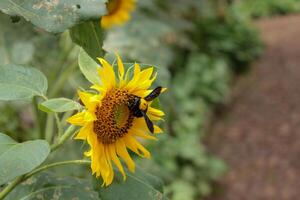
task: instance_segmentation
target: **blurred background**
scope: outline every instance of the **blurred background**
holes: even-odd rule
[[[300,41],[298,37],[300,32],[300,0],[139,0],[131,21],[121,27],[111,29],[105,33],[104,47],[108,60],[113,52],[118,51],[125,62],[137,62],[157,66],[159,80],[156,84],[170,88],[162,97],[160,103],[167,116],[163,124],[165,133],[159,136],[159,142],[147,144],[154,157],[150,160],[137,159],[138,164],[145,170],[162,178],[166,185],[165,190],[171,200],[244,200],[263,199],[294,200],[299,198],[300,174],[299,145],[300,114],[298,105],[300,98],[299,78],[300,48]],[[73,99],[78,87],[88,88],[89,84],[77,68],[77,57],[79,48],[72,43],[68,32],[58,35],[49,34],[22,20],[16,23],[7,16],[0,14],[0,64],[15,63],[31,65],[37,67],[47,75],[49,83],[49,98],[66,96]],[[54,117],[45,114],[31,106],[30,102],[5,103],[0,102],[0,124],[1,130],[20,142],[44,136],[48,141],[52,141],[51,134],[42,132],[46,127],[49,132],[54,129]],[[71,141],[66,148],[60,150],[48,161],[75,159],[81,158],[85,147],[81,142]],[[55,169],[55,172],[65,176],[70,175],[84,177],[90,174],[85,168],[73,167]],[[35,122],[36,115],[46,121],[39,126]],[[66,113],[61,116],[65,119],[73,113]]]

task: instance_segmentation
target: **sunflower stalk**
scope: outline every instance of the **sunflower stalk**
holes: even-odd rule
[[[61,146],[75,133],[76,127],[72,125],[68,127],[68,128],[62,136],[58,138],[57,142],[52,145],[51,146],[51,152],[54,151]]]
[[[68,66],[61,74],[58,79],[54,84],[52,88],[49,93],[49,97],[51,97],[51,98],[57,95],[63,87],[65,83],[72,73],[73,73],[77,66],[77,61],[75,61],[69,65]]]
[[[46,142],[47,140],[50,144],[52,141],[53,129],[54,123],[54,119],[52,114],[48,114],[47,116],[45,130],[45,136]]]

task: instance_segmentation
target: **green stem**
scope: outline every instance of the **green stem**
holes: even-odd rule
[[[51,151],[54,151],[66,142],[74,133],[76,129],[77,128],[73,125],[69,126],[68,128],[63,135],[59,138],[57,142],[52,145],[51,146]]]
[[[20,183],[23,181],[24,176],[20,176],[15,179],[7,186],[0,192],[0,200],[4,199],[9,193],[10,192]]]
[[[52,140],[53,136],[52,138],[53,133],[54,119],[53,114],[48,114],[47,117],[45,129],[45,137],[46,141],[49,141],[47,142],[52,143]]]
[[[58,135],[60,138],[63,133],[63,129],[62,124],[57,113],[54,113],[54,116],[55,118],[58,131]]]
[[[68,122],[67,123],[67,119],[73,115],[74,111],[67,111],[69,112],[65,112],[62,117],[61,120],[61,124],[62,126],[66,126]]]
[[[39,137],[40,138],[44,138],[44,133],[42,129],[43,123],[41,119],[42,117],[40,113],[39,114],[38,105],[37,97],[33,97],[32,101],[33,105],[33,110],[36,120],[37,129]]]
[[[59,93],[59,92],[63,87],[66,81],[69,77],[72,72],[76,69],[77,65],[77,61],[75,62],[74,62],[60,74],[58,80],[57,80],[52,88],[52,89],[49,93],[49,97],[53,97],[57,94]]]
[[[65,165],[74,164],[79,164],[88,165],[92,162],[88,160],[71,160],[69,161],[65,161],[54,163],[48,164],[34,170],[33,171],[22,176],[19,176],[0,192],[0,200],[4,199],[18,184],[36,174],[43,171],[48,169],[54,167]]]
[[[59,58],[57,59],[58,61],[56,65],[54,66],[56,66],[51,74],[50,73],[49,80],[49,85],[53,85],[54,82],[56,82],[56,80],[59,75],[60,74],[63,67],[68,61],[68,57],[69,57],[74,48],[74,46],[72,46],[66,50],[61,53]]]
[[[29,173],[24,176],[24,179],[27,179],[32,176],[40,172],[48,169],[54,167],[63,165],[74,164],[87,164],[87,165],[91,163],[91,161],[87,160],[70,160],[68,161],[64,161],[48,164],[36,169]]]

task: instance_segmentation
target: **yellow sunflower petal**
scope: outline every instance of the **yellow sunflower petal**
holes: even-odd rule
[[[140,66],[138,63],[135,63],[134,66],[134,76],[138,76],[138,75],[140,72],[141,71]]]
[[[150,158],[150,154],[148,150],[147,150],[133,137],[129,135],[126,135],[124,138],[125,143],[128,148],[137,154],[141,157]]]
[[[117,60],[118,66],[119,76],[120,80],[122,80],[124,76],[124,66],[122,61],[119,55],[116,53]]]
[[[80,112],[74,115],[67,119],[67,122],[72,124],[75,125],[83,126],[86,123],[85,118],[86,112],[84,111],[85,112]]]
[[[155,125],[154,126],[154,132],[155,134],[162,133],[163,132],[161,128],[159,126]]]
[[[139,81],[143,82],[144,81],[150,81],[150,79],[152,75],[153,71],[153,67],[149,67],[151,68],[148,68],[140,72],[140,77]]]
[[[105,60],[101,58],[98,58],[98,59],[102,66],[102,68],[99,68],[98,71],[99,75],[103,85],[109,89],[112,87],[114,87],[116,83],[115,74],[113,70],[113,67]]]
[[[113,167],[112,166],[110,157],[109,152],[108,145],[105,145],[104,150],[105,157],[108,165],[108,173],[109,171],[108,175],[104,181],[106,186],[110,185],[112,183],[114,175]]]
[[[82,127],[79,131],[77,135],[74,137],[75,139],[86,140],[88,136],[92,131],[92,123],[91,123],[87,124],[88,125]]]
[[[125,181],[126,179],[126,175],[122,165],[119,159],[116,154],[116,149],[115,144],[111,144],[110,146],[109,144],[109,153],[112,160],[115,164],[123,176],[123,180]]]
[[[85,106],[88,110],[93,111],[98,103],[99,103],[99,101],[96,96],[99,96],[97,95],[91,94],[86,92],[78,91],[78,96],[79,94],[80,99]]]
[[[89,88],[96,90],[101,93],[105,92],[105,88],[99,85],[93,85]]]
[[[130,156],[128,152],[124,143],[123,139],[119,139],[116,143],[116,147],[117,153],[125,162],[129,170],[129,171],[134,172],[135,170],[135,164],[131,157]]]
[[[142,131],[137,129],[132,129],[133,134],[137,136],[145,139],[154,140],[159,140],[157,138]]]

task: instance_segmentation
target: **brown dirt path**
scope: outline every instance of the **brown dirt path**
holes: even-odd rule
[[[257,23],[266,45],[266,51],[260,60],[253,66],[253,70],[247,75],[240,78],[233,90],[233,102],[221,117],[219,116],[208,139],[208,149],[225,160],[231,168],[227,175],[219,181],[223,192],[210,199],[215,200],[300,200],[300,16],[288,16],[283,17],[263,20]]]

